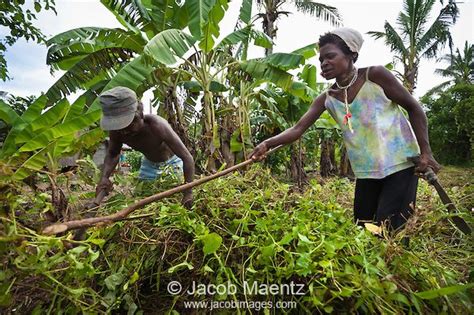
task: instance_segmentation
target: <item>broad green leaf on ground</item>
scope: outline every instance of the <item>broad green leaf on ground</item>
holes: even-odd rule
[[[430,290],[422,292],[419,292],[413,293],[417,296],[423,299],[433,299],[437,298],[456,293],[467,290],[474,287],[474,283],[468,283],[470,284],[460,285],[456,285],[442,288],[433,290]]]
[[[211,233],[206,235],[199,239],[203,242],[203,251],[205,255],[209,254],[214,253],[218,250],[221,245],[222,241],[222,237],[216,233]]]

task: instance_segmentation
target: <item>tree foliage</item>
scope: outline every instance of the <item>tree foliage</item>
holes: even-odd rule
[[[262,25],[264,33],[272,40],[276,38],[278,30],[277,21],[283,16],[288,16],[291,12],[284,10],[284,5],[289,3],[299,12],[310,15],[336,26],[340,25],[342,20],[336,7],[309,0],[293,0],[289,1],[281,0],[256,0],[258,7],[262,9],[263,12],[257,14],[256,18],[262,20]],[[268,46],[265,50],[265,54],[268,55],[273,52],[273,48]]]
[[[0,40],[0,79],[5,81],[9,78],[7,68],[7,63],[5,59],[5,52],[8,46],[12,46],[18,39],[23,38],[27,40],[32,40],[38,42],[44,42],[45,38],[40,29],[33,25],[34,20],[36,20],[36,14],[44,10],[51,10],[56,13],[54,0],[34,0],[32,9],[28,8],[28,3],[25,3],[25,0],[9,0],[0,2],[0,25],[8,29],[10,33]]]
[[[462,54],[458,47],[455,54],[448,54],[439,59],[449,62],[449,64],[446,68],[442,69],[436,69],[435,72],[443,77],[448,78],[448,80],[438,85],[431,89],[427,93],[429,94],[441,91],[456,84],[474,84],[474,45],[470,44],[466,41],[462,52]]]
[[[472,120],[474,116],[474,85],[470,84],[457,84],[435,97],[426,95],[421,100],[429,110],[427,114],[429,122],[429,127],[430,143],[434,154],[440,162],[452,164],[471,163],[474,155],[474,129],[472,124]]]
[[[419,63],[422,58],[435,58],[447,42],[452,47],[452,41],[449,28],[456,22],[459,12],[456,2],[451,0],[444,6],[430,25],[430,16],[433,12],[433,8],[436,0],[404,0],[403,5],[403,10],[399,13],[397,21],[398,26],[398,30],[390,23],[386,21],[384,25],[384,31],[373,31],[368,33],[377,39],[383,39],[385,42],[396,55],[396,57],[403,65],[403,72],[398,73],[407,89],[411,92],[415,89],[417,80]]]

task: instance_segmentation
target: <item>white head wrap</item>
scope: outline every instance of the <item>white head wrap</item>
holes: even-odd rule
[[[362,35],[358,31],[351,28],[342,27],[329,32],[336,35],[342,39],[347,45],[352,52],[354,52],[358,53],[360,50],[364,41]]]

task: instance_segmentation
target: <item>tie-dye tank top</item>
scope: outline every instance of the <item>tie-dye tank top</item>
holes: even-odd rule
[[[353,101],[349,106],[352,116],[351,120],[353,133],[349,130],[348,125],[343,123],[346,112],[344,103],[326,93],[325,107],[340,126],[350,162],[356,178],[382,178],[399,171],[413,166],[413,163],[407,161],[407,157],[418,155],[420,151],[413,131],[408,121],[397,104],[387,98],[381,86],[368,79],[369,67],[366,71],[366,79]]]

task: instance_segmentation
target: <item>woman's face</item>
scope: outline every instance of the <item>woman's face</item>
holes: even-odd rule
[[[319,59],[321,66],[322,71],[321,74],[325,79],[331,79],[335,78],[352,70],[352,56],[347,55],[335,44],[330,43],[320,47],[320,55]]]

